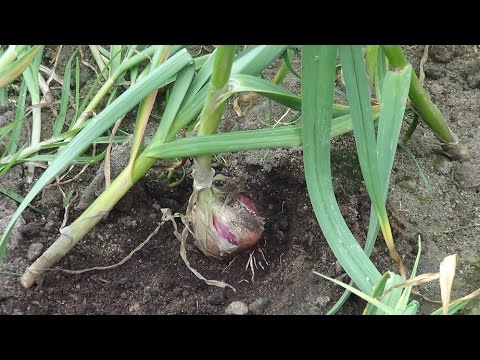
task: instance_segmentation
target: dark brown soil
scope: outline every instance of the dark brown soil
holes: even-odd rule
[[[330,250],[321,232],[309,200],[304,177],[301,148],[242,152],[215,158],[216,172],[233,177],[257,202],[266,220],[264,236],[253,252],[257,266],[247,267],[251,252],[241,254],[232,262],[205,257],[189,240],[188,254],[191,265],[207,278],[224,281],[236,288],[236,292],[208,286],[185,267],[179,253],[179,241],[174,237],[172,223],[165,223],[159,233],[122,265],[110,270],[92,271],[74,275],[57,270],[48,271],[35,286],[27,290],[20,286],[18,276],[0,274],[0,314],[224,314],[229,304],[238,300],[249,306],[249,314],[325,314],[342,294],[341,288],[318,277],[311,270],[348,282],[348,278]],[[398,249],[408,270],[412,267],[417,250],[417,238],[421,235],[424,250],[421,258],[419,273],[436,272],[443,257],[456,252],[459,256],[455,296],[465,295],[479,287],[480,254],[478,228],[471,228],[448,233],[442,231],[478,223],[480,201],[479,188],[480,122],[478,118],[480,99],[479,82],[475,81],[480,69],[480,56],[473,46],[431,46],[429,59],[425,66],[426,87],[472,155],[473,159],[465,164],[453,161],[440,151],[439,144],[427,127],[421,125],[407,145],[426,177],[431,190],[424,183],[417,168],[405,151],[398,149],[388,204]],[[184,212],[193,185],[187,161],[187,177],[179,187],[172,189],[163,184],[160,172],[152,171],[136,185],[108,216],[98,225],[58,264],[59,268],[76,270],[117,263],[147,237],[161,220],[160,208],[169,207],[174,212]],[[57,187],[49,187],[34,204],[45,209],[42,216],[28,209],[17,225],[0,271],[22,273],[29,264],[58,237],[64,214],[61,194]],[[352,134],[333,140],[332,163],[337,199],[348,225],[362,245],[367,233],[370,203],[363,185]],[[253,104],[247,116],[239,118],[230,106],[225,115],[223,129],[247,129],[278,121],[286,109],[275,104],[270,111],[268,102],[260,100]],[[0,185],[25,195],[30,187],[23,182],[23,167],[16,166],[0,179]],[[396,269],[387,255],[383,241],[379,238],[372,259],[381,272]],[[17,204],[0,193],[0,232],[4,228]],[[92,167],[75,182],[63,188],[65,192],[75,190],[82,193],[97,171],[98,165]],[[360,314],[365,304],[353,295],[341,310],[340,314]],[[404,48],[417,71],[424,46],[411,46]],[[422,294],[439,299],[438,282],[418,289]],[[298,93],[299,82],[292,75],[284,85]],[[438,307],[421,300],[423,313]],[[69,214],[69,223],[80,213],[72,209]],[[466,312],[475,313],[479,310],[474,303]],[[411,120],[407,117],[403,132]]]

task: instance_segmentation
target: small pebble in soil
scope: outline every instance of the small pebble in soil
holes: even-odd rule
[[[41,227],[36,223],[29,223],[25,225],[21,230],[22,235],[27,239],[31,239],[38,236],[40,233]]]
[[[321,309],[318,307],[314,305],[308,308],[310,309],[307,310],[307,314],[310,315],[321,315],[322,313]]]
[[[279,229],[276,233],[275,237],[276,237],[277,242],[281,244],[285,242],[286,240],[285,234],[281,231]]]
[[[161,207],[159,204],[155,203],[153,205],[152,203],[152,208],[157,211],[160,211]]]
[[[429,90],[430,94],[435,97],[440,97],[444,91],[444,87],[437,83],[434,83],[430,85]]]
[[[265,298],[259,298],[257,299],[249,305],[249,309],[252,314],[259,315],[264,313],[267,306],[269,305],[270,301],[269,299]]]
[[[208,303],[212,305],[220,305],[224,303],[225,297],[225,293],[223,288],[218,288],[220,289],[215,289],[211,295],[207,298]]]
[[[401,188],[411,193],[415,193],[415,192],[417,188],[417,184],[415,181],[411,180],[403,180],[405,181],[398,182],[397,185]]]
[[[6,299],[12,296],[6,289],[2,288],[0,288],[0,301],[4,299]]]
[[[44,227],[44,229],[48,232],[52,231],[55,227],[56,224],[55,223],[53,220],[48,220]]]
[[[27,259],[30,261],[32,261],[36,259],[41,255],[43,248],[43,244],[38,242],[37,242],[30,244],[27,254]]]
[[[434,45],[430,47],[429,54],[431,57],[433,61],[440,63],[446,63],[450,62],[453,58],[454,56],[453,52],[449,47],[441,45]]]
[[[317,306],[321,307],[325,307],[329,302],[330,301],[330,297],[326,295],[319,295],[321,296],[317,296],[314,302]]]
[[[439,67],[427,66],[425,68],[425,76],[428,78],[433,80],[437,80],[445,76],[446,76],[446,71]]]
[[[454,165],[454,162],[448,160],[448,159],[444,159],[446,160],[441,161],[439,165],[437,170],[439,174],[443,175],[447,175],[451,172]]]
[[[288,230],[289,224],[288,220],[284,218],[284,219],[279,220],[278,225],[279,230],[284,231]]]
[[[234,301],[226,308],[225,313],[225,314],[230,315],[246,315],[248,312],[248,306],[243,302],[238,301]]]

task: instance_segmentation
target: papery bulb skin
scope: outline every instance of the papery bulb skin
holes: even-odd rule
[[[225,196],[218,196],[213,189],[203,189],[198,194],[198,198],[191,211],[191,217],[197,245],[206,255],[222,258],[238,253],[240,251],[248,249],[256,245],[262,236],[264,228],[264,219],[259,215],[259,211],[254,203],[250,198],[243,194],[236,194],[227,204],[224,201]]]

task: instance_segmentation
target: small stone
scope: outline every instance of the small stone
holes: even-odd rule
[[[317,306],[321,307],[325,307],[329,302],[330,301],[330,297],[326,295],[321,295],[317,297],[314,302]]]
[[[320,309],[316,306],[312,306],[307,310],[307,314],[310,315],[320,315],[322,314]]]
[[[150,213],[149,216],[150,221],[151,220],[155,220],[156,218],[156,214],[154,213]]]
[[[51,220],[48,220],[44,227],[44,229],[48,232],[52,231],[52,230],[55,226],[55,222]]]
[[[284,218],[285,219],[281,219],[278,223],[278,226],[279,230],[284,231],[288,230],[289,225],[288,220]]]
[[[161,206],[159,204],[155,203],[153,205],[152,203],[152,208],[157,211],[160,211],[161,210]]]
[[[127,217],[122,218],[120,221],[123,226],[127,229],[130,229],[131,227],[131,223],[132,221],[130,216],[125,216]]]
[[[225,313],[225,314],[230,315],[246,315],[248,312],[248,306],[243,302],[238,301],[234,301],[226,308]]]
[[[136,302],[130,306],[129,311],[130,312],[138,312],[140,309],[140,304],[137,302]]]
[[[40,256],[43,249],[43,244],[38,242],[31,244],[28,250],[27,256],[27,260],[32,261],[36,259]]]
[[[480,86],[480,71],[478,71],[468,75],[467,80],[468,86],[472,89],[476,88]]]
[[[266,308],[269,304],[269,299],[265,298],[259,298],[249,305],[249,308],[250,312],[256,315],[259,315],[264,313]]]
[[[461,163],[456,166],[454,173],[454,179],[461,184],[465,186],[469,186],[469,185],[478,183],[478,178],[476,168],[478,168],[478,164],[470,162]]]
[[[407,180],[397,183],[397,184],[399,187],[411,193],[413,193],[416,191],[417,187],[417,185],[415,181],[411,180]]]
[[[430,67],[425,67],[425,76],[430,79],[435,80],[437,80],[445,76],[446,76],[446,71],[442,69],[437,67],[429,66]]]
[[[212,294],[207,298],[208,303],[212,305],[220,305],[224,303],[225,297],[224,289],[223,288],[219,288],[219,289],[214,290]]]
[[[441,45],[432,45],[430,48],[429,53],[433,61],[440,63],[446,63],[450,62],[453,58],[453,53],[450,49],[449,47]]]
[[[443,175],[447,175],[451,172],[454,165],[455,164],[447,159],[444,160],[438,167],[438,173]]]
[[[285,234],[281,231],[280,230],[276,232],[276,239],[280,244],[284,243],[286,239]]]
[[[137,228],[137,222],[136,220],[132,220],[130,224],[130,228],[133,229]]]
[[[21,230],[22,235],[27,239],[31,239],[38,236],[40,233],[41,227],[36,223],[27,223]]]
[[[0,301],[3,301],[1,300],[6,299],[12,296],[6,289],[2,288],[0,288]]]
[[[444,90],[443,86],[437,83],[434,83],[430,85],[429,89],[430,95],[431,93],[434,97],[438,97],[442,95],[442,93]]]

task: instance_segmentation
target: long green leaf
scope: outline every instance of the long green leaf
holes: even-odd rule
[[[382,80],[383,87],[382,92],[385,92],[385,97],[382,97],[380,119],[379,123],[377,151],[378,155],[379,180],[382,191],[381,205],[385,206],[388,191],[390,176],[399,136],[410,84],[411,68],[407,66],[401,72],[389,72],[384,81]],[[366,253],[369,257],[372,252],[379,229],[378,219],[375,207],[372,203],[370,214],[369,228],[364,249]],[[346,291],[329,312],[329,314],[334,314],[347,299],[349,295]]]
[[[278,102],[295,110],[301,110],[301,98],[288,90],[267,80],[245,74],[237,74],[231,76],[230,80],[229,91],[233,93],[248,92],[256,92],[266,97]],[[349,106],[333,103],[332,116],[335,118],[344,115],[349,114],[350,110]],[[378,108],[372,108],[372,112],[377,114]]]
[[[73,52],[66,64],[64,74],[64,82],[62,88],[62,93],[60,103],[60,109],[58,114],[54,122],[52,135],[55,136],[59,135],[62,131],[66,116],[68,105],[70,93],[71,71],[71,64],[74,56],[77,52]]]
[[[330,164],[330,131],[332,112],[332,104],[335,75],[336,46],[304,46],[302,56],[302,99],[304,158],[304,165],[308,191],[317,219],[328,244],[343,267],[354,282],[363,292],[370,293],[380,278],[380,274],[363,250],[348,228],[337,204],[333,189]]]
[[[86,148],[119,118],[128,112],[146,96],[155,89],[163,86],[168,80],[171,77],[193,60],[186,50],[182,50],[169,59],[164,63],[145,77],[143,80],[136,83],[115,100],[109,107],[105,109],[93,119],[64,149],[45,171],[13,215],[4,232],[0,241],[0,261],[2,260],[7,243],[12,230],[18,218],[26,207],[41,190],[46,185],[74,159],[79,155],[84,152]]]
[[[232,75],[242,73],[256,76],[282,54],[288,46],[286,45],[260,45],[249,47],[237,55],[234,61],[231,72]]]
[[[350,46],[344,45],[340,47],[340,55],[348,100],[353,121],[353,126],[359,161],[368,192],[377,212],[382,208],[377,156],[377,150],[374,126],[372,119],[368,81],[364,65],[362,49],[360,46]]]
[[[161,144],[157,143],[152,145],[144,152],[148,157],[164,158],[193,157],[204,155],[247,150],[298,146],[302,145],[302,131],[301,126],[288,125],[283,127],[251,130],[224,133],[195,137],[184,138]],[[350,115],[346,115],[332,119],[331,138],[342,135],[352,130],[352,123]]]
[[[171,93],[169,100],[161,120],[160,124],[152,141],[152,145],[164,143],[167,139],[169,133],[176,116],[182,103],[186,97],[187,91],[192,83],[192,81],[194,74],[194,65],[186,67],[178,73],[176,81]]]
[[[15,192],[8,189],[4,187],[0,186],[0,193],[2,193],[10,198],[15,201],[19,203],[21,203],[22,202],[24,198],[20,195]],[[39,208],[29,205],[30,208],[34,211],[38,213],[42,213],[42,212]]]
[[[394,245],[393,238],[383,198],[384,191],[380,181],[380,177],[377,152],[377,143],[372,118],[368,81],[363,56],[363,52],[361,46],[347,46],[345,45],[340,47],[340,55],[349,104],[353,121],[353,126],[358,156],[361,169],[367,190],[378,218],[381,229],[391,257],[393,258],[399,267],[401,276],[405,276],[405,271],[401,259],[396,250]],[[399,140],[390,138],[390,140],[397,141]],[[389,107],[387,111],[392,111]],[[403,117],[403,111],[400,116]]]
[[[26,83],[23,79],[20,89],[17,101],[17,106],[14,123],[15,124],[10,137],[9,142],[7,146],[7,153],[10,155],[14,154],[17,151],[21,133],[22,127],[26,116],[25,111],[26,98],[27,88]]]
[[[215,49],[209,56],[196,76],[192,82],[190,87],[187,92],[185,96],[185,101],[188,102],[192,101],[194,96],[196,96],[200,90],[206,83],[209,79],[211,75],[213,70],[213,66],[215,58],[215,54],[217,50]]]

